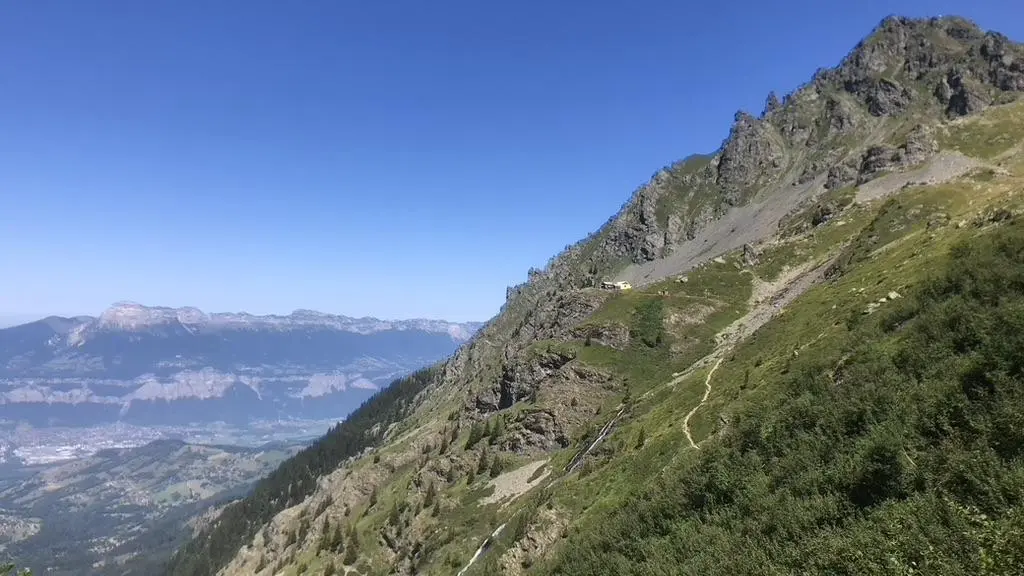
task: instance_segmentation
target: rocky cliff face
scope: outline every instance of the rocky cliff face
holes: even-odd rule
[[[545,458],[571,446],[577,456],[588,452],[628,409],[631,384],[724,338],[744,334],[745,327],[725,336],[707,326],[713,316],[719,327],[728,318],[730,298],[758,301],[759,294],[728,295],[729,283],[712,284],[717,291],[690,293],[676,285],[653,294],[619,296],[594,288],[600,281],[631,269],[648,273],[630,277],[647,284],[672,278],[685,287],[687,272],[702,273],[712,264],[725,271],[773,265],[754,244],[772,237],[785,217],[798,215],[805,202],[929,163],[939,149],[935,129],[951,115],[968,114],[1013,98],[1020,91],[1021,47],[958,18],[915,20],[889,18],[835,68],[817,72],[812,81],[781,99],[770,95],[760,117],[738,112],[726,139],[714,154],[690,157],[661,170],[631,195],[624,207],[593,235],[554,258],[544,270],[532,270],[527,283],[510,289],[502,312],[440,368],[440,376],[410,401],[417,407],[412,416],[390,428],[370,457],[351,459],[310,502],[326,493],[363,495],[387,490],[398,503],[392,513],[364,499],[322,512],[330,522],[360,527],[367,566],[390,567],[392,573],[413,574],[430,565],[438,572],[455,572],[465,558],[447,564],[431,546],[463,549],[454,535],[438,544],[429,532],[440,528],[422,513],[440,498],[440,511],[461,519],[483,473],[502,479],[502,466],[484,463]],[[311,543],[282,538],[249,540],[221,574],[269,574],[314,556]],[[273,524],[287,527],[310,506],[300,505],[278,515]],[[807,230],[820,225],[841,209],[829,199],[825,215],[810,215]],[[547,541],[543,526],[535,526],[533,542]],[[673,331],[671,346],[663,346],[662,336]],[[569,453],[558,464],[581,462]],[[740,254],[732,260],[720,257],[732,249]],[[432,485],[446,496],[429,497]],[[362,506],[361,516],[347,509]],[[678,377],[668,369],[665,381]]]
[[[968,21],[957,18],[918,20],[895,17],[886,19],[835,68],[821,71],[807,84],[780,100],[771,94],[760,119],[742,111],[736,114],[732,128],[718,152],[711,157],[696,157],[665,168],[634,193],[625,208],[597,235],[602,240],[588,259],[601,272],[625,259],[636,264],[665,257],[732,207],[827,173],[831,187],[838,187],[878,171],[880,166],[904,166],[922,161],[935,147],[924,139],[910,140],[898,158],[892,158],[892,151],[867,150],[871,145],[890,139],[884,118],[912,115],[929,125],[946,116],[962,116],[1010,99],[1014,93],[1024,91],[1024,49],[996,32],[984,32]]]

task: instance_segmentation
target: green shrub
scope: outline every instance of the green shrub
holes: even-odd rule
[[[764,393],[764,384],[733,417],[728,432],[690,459],[681,459],[618,506],[571,533],[558,555],[536,573],[582,576],[661,574],[959,574],[1024,574],[1024,226],[1015,223],[996,228],[953,248],[944,268],[889,307],[858,323],[842,346],[815,354],[808,350],[791,360],[785,375],[768,374],[773,394]]]

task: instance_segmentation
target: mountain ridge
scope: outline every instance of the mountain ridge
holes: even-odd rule
[[[197,308],[189,306],[179,307],[147,306],[128,299],[114,303],[97,316],[80,315],[72,317],[50,316],[8,327],[14,327],[41,322],[54,326],[55,330],[66,324],[94,324],[100,328],[134,330],[174,322],[191,326],[195,325],[213,329],[234,329],[275,327],[283,329],[306,326],[323,326],[365,334],[386,330],[419,330],[448,333],[455,339],[461,341],[468,340],[472,334],[484,322],[452,322],[444,320],[421,318],[398,320],[383,320],[372,316],[356,317],[327,313],[306,309],[297,309],[287,315],[271,314],[259,315],[242,312],[227,312],[207,313]]]
[[[122,301],[95,317],[52,317],[0,330],[0,417],[46,425],[57,423],[84,425],[128,419],[140,424],[176,422],[187,417],[203,421],[216,418],[341,417],[378,388],[396,377],[443,358],[472,337],[481,323],[458,323],[430,320],[386,321],[299,310],[287,316],[222,313],[207,314],[195,308],[149,307]]]
[[[1018,144],[1024,131],[1019,92],[1024,91],[1024,47],[960,18],[915,19],[888,17],[836,67],[821,71],[782,100],[770,95],[760,117],[737,112],[729,135],[714,154],[689,157],[656,173],[598,230],[529,273],[527,282],[510,288],[501,312],[450,359],[399,383],[322,439],[318,447],[291,459],[173,557],[168,574],[244,576],[338,569],[346,573],[609,574],[638,573],[647,552],[673,533],[656,519],[690,505],[699,519],[746,496],[729,483],[729,463],[716,460],[737,423],[744,401],[789,382],[791,368],[819,354],[831,363],[807,365],[807,373],[841,378],[847,337],[881,337],[858,325],[924,283],[922,270],[944,262],[939,252],[976,231],[1011,222],[1021,210],[1010,191],[1024,168]],[[742,557],[743,544],[727,543],[706,553],[686,548],[692,557],[708,561],[693,569],[727,573],[730,559]],[[665,492],[666,473],[706,472],[684,503],[658,500]],[[631,279],[636,289],[619,293],[596,288],[603,278]],[[650,541],[633,545],[628,522],[650,523]],[[857,505],[864,499],[854,486],[834,506]],[[619,533],[601,522],[611,510],[624,528]],[[524,483],[504,474],[544,468]],[[754,444],[761,430],[747,426],[739,440]],[[811,533],[823,525],[787,527],[782,534]],[[740,567],[750,573],[768,559],[757,557]],[[291,479],[316,476],[296,493]],[[500,487],[504,503],[486,499]],[[614,543],[618,557],[599,556]],[[764,478],[753,489],[784,481]],[[638,520],[628,514],[641,507],[647,514]],[[758,339],[763,330],[783,336]],[[665,511],[643,506],[656,500]]]

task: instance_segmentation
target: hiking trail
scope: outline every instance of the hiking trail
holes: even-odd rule
[[[691,418],[706,402],[712,390],[711,383],[711,378],[721,363],[723,359],[719,358],[707,375],[705,382],[705,391],[701,400],[685,417],[683,423],[683,429],[690,446],[695,449],[700,449],[694,441],[691,435],[689,423]]]

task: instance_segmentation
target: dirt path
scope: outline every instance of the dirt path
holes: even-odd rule
[[[712,352],[695,362],[682,372],[674,374],[671,380],[646,392],[639,398],[646,399],[664,387],[673,387],[696,372],[705,368],[721,358],[724,353],[749,336],[770,320],[782,313],[784,307],[821,280],[823,272],[832,261],[830,260],[816,266],[809,264],[785,271],[775,281],[765,282],[755,279],[755,288],[751,297],[749,312],[726,327],[715,336],[717,345]]]
[[[725,353],[770,320],[782,312],[783,308],[816,283],[822,279],[822,271],[832,262],[828,261],[815,267],[809,264],[786,271],[775,280],[770,282],[756,281],[749,312],[716,335],[717,345],[713,351],[693,364],[683,372],[675,374],[671,380],[646,392],[641,398],[646,398],[662,388],[674,386],[694,373],[712,365],[705,379],[705,390],[700,402],[688,412],[683,421],[683,429],[690,447],[700,450],[691,434],[689,424],[692,417],[708,400],[712,391],[712,377],[725,358]],[[531,483],[527,481],[547,460],[531,463],[499,477],[492,482],[495,486],[495,493],[485,499],[484,503],[497,502],[509,497],[514,499],[542,482],[549,475],[548,471]],[[625,412],[621,406],[618,412],[602,429],[597,438],[584,449],[580,450],[565,468],[565,474],[553,479],[551,486],[557,484],[581,466],[584,459],[609,433]],[[504,528],[504,523],[484,540],[474,555],[458,574],[463,575],[482,556]]]
[[[694,441],[691,435],[689,424],[691,418],[706,402],[712,390],[711,383],[711,378],[721,363],[723,359],[719,358],[707,375],[705,382],[705,391],[701,400],[685,417],[683,423],[683,429],[690,446],[695,449],[700,449]]]
[[[717,337],[721,346],[730,347],[752,335],[756,330],[781,313],[784,308],[822,279],[823,272],[833,261],[829,260],[817,266],[810,263],[783,272],[776,281],[768,282],[756,281],[752,297],[752,305],[748,313],[723,330]]]

